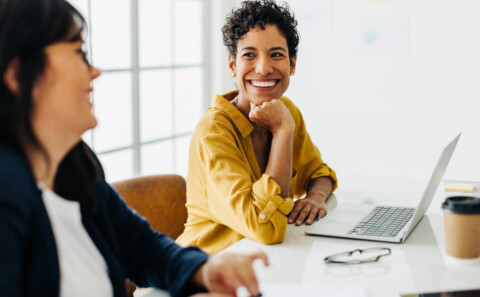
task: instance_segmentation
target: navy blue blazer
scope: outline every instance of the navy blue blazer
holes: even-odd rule
[[[207,260],[208,256],[197,248],[182,248],[167,236],[152,230],[148,222],[129,208],[115,191],[102,178],[98,185],[99,211],[92,217],[83,218],[83,225],[106,261],[115,297],[125,296],[125,277],[142,287],[156,287],[168,290],[172,296],[184,296],[195,292],[199,289],[189,281],[191,275]],[[0,296],[29,296],[46,297],[59,296],[59,265],[53,231],[41,195],[29,166],[21,155],[0,141]]]

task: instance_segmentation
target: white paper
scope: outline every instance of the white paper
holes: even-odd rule
[[[320,285],[308,285],[286,284],[260,284],[261,297],[296,297],[300,296],[305,297],[316,297],[320,296],[331,297],[367,297],[362,287],[345,285],[346,286]],[[237,291],[238,297],[251,297],[245,289],[246,288],[241,288]]]
[[[326,264],[323,259],[332,254],[354,250],[358,248],[380,247],[384,244],[365,242],[365,245],[359,245],[359,241],[349,241],[349,244],[341,244],[315,241],[306,260],[306,264],[302,284],[317,284],[320,278],[323,283],[340,286],[344,284],[355,285],[367,288],[366,292],[370,295],[383,296],[387,296],[393,292],[415,291],[415,285],[411,277],[411,273],[408,267],[405,256],[402,250],[396,249],[389,245],[392,251],[390,255],[381,257],[377,262],[346,265]],[[402,281],[397,281],[400,277]]]

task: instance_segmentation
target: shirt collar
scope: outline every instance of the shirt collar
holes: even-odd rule
[[[225,112],[231,119],[241,134],[243,138],[245,138],[250,135],[254,128],[251,122],[229,101],[232,100],[238,95],[238,91],[234,91],[221,95],[215,95],[213,102],[213,106]]]

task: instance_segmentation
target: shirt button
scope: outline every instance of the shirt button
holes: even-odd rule
[[[261,213],[260,216],[261,219],[265,219],[266,217],[267,216],[263,213]]]

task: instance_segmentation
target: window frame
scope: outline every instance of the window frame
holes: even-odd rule
[[[178,69],[187,68],[200,68],[202,75],[202,84],[203,90],[200,114],[209,104],[211,94],[209,90],[211,73],[211,69],[209,61],[210,43],[210,19],[211,3],[207,0],[187,0],[201,3],[202,8],[201,19],[202,27],[202,42],[201,46],[202,54],[202,59],[200,63],[188,64],[176,64],[174,56],[175,54],[175,43],[174,39],[175,27],[174,1],[183,1],[181,0],[168,0],[171,4],[171,12],[172,16],[171,20],[169,45],[171,48],[171,65],[145,67],[140,65],[139,14],[139,2],[143,0],[129,0],[130,4],[131,55],[131,66],[124,68],[116,68],[102,69],[103,73],[125,72],[131,74],[131,94],[130,98],[132,105],[132,144],[101,151],[96,151],[94,140],[95,128],[88,135],[84,135],[84,138],[88,138],[88,142],[99,157],[106,156],[112,153],[120,152],[128,150],[132,150],[133,170],[128,177],[136,177],[142,175],[142,147],[148,145],[159,143],[167,141],[171,141],[172,149],[172,155],[171,155],[173,170],[172,174],[181,174],[178,162],[177,149],[177,139],[181,139],[192,134],[194,127],[189,131],[177,133],[175,125],[175,102],[176,98],[175,89],[175,78],[174,71]],[[157,138],[146,141],[141,141],[141,115],[140,104],[141,96],[140,92],[141,84],[140,79],[142,71],[148,71],[150,70],[171,70],[172,81],[170,86],[172,105],[172,132],[170,136]],[[91,13],[91,0],[85,0],[87,4],[87,8],[86,17],[90,31],[95,30],[92,26]],[[92,34],[88,34],[89,59],[92,60],[94,54],[92,46]],[[95,101],[95,93],[92,94],[93,101]],[[106,168],[106,173],[108,179],[108,168]]]

